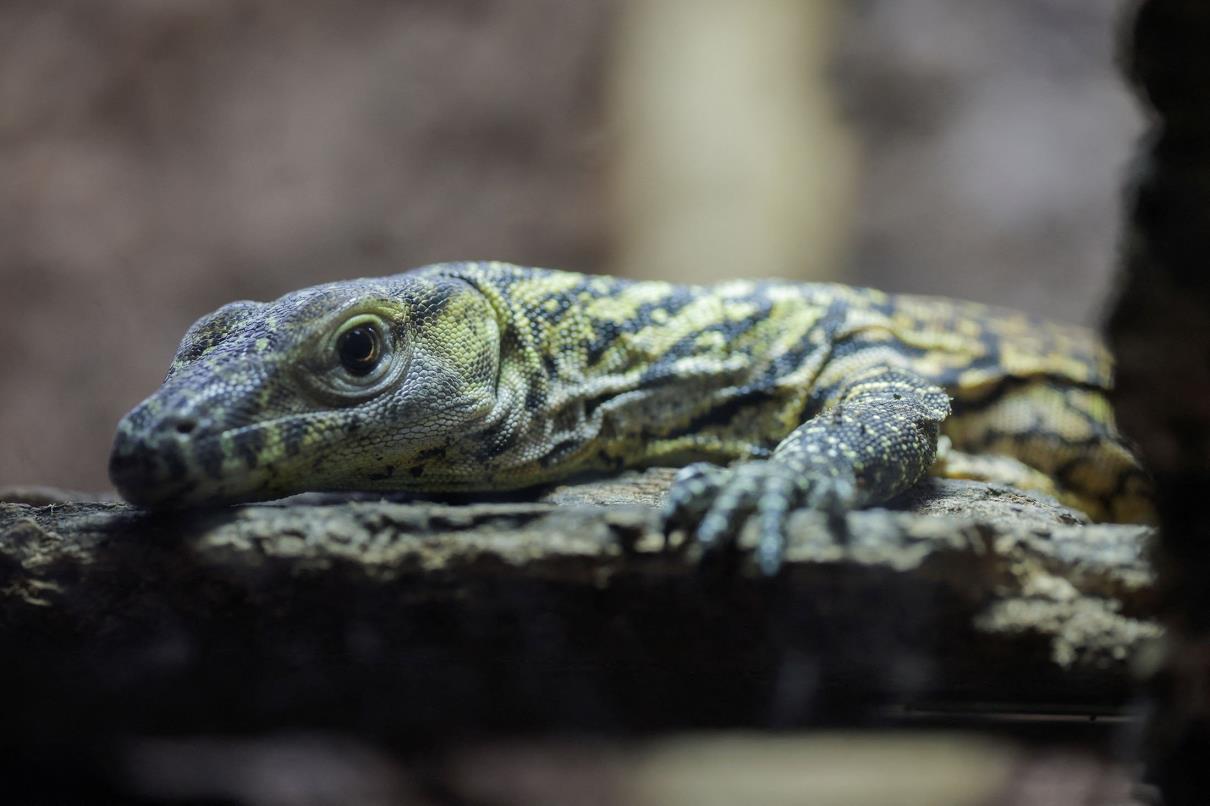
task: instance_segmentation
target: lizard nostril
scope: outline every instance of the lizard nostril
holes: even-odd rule
[[[183,435],[188,435],[194,432],[198,425],[197,420],[191,417],[178,417],[173,419],[172,426],[176,433]]]

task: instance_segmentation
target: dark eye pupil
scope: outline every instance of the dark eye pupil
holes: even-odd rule
[[[337,347],[342,366],[350,373],[356,375],[364,375],[372,371],[379,361],[380,351],[378,333],[370,326],[356,326],[340,335]]]

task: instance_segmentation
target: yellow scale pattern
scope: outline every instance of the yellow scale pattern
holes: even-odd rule
[[[147,506],[179,506],[264,499],[309,489],[482,490],[526,487],[581,473],[655,464],[688,464],[668,497],[667,523],[690,529],[706,545],[729,539],[751,517],[760,521],[769,564],[776,563],[777,535],[788,512],[803,505],[838,512],[883,501],[914,484],[926,472],[1001,481],[1048,492],[1100,519],[1143,520],[1150,514],[1148,481],[1116,431],[1106,397],[1112,370],[1109,356],[1090,333],[989,306],[836,285],[740,281],[709,287],[642,282],[490,263],[449,263],[386,278],[344,281],[300,290],[269,303],[236,302],[199,321],[186,335],[162,388],[121,421],[111,461],[111,476],[126,498]],[[358,323],[377,339],[374,365],[360,375],[341,362],[340,339]]]

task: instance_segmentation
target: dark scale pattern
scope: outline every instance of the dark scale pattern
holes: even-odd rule
[[[941,389],[908,372],[886,367],[876,367],[851,380],[841,395],[839,402],[825,413],[809,420],[784,439],[768,461],[745,462],[729,470],[710,465],[691,465],[681,473],[664,507],[668,526],[696,528],[697,540],[709,549],[724,539],[737,535],[747,517],[755,513],[759,527],[758,562],[764,572],[775,572],[781,561],[785,520],[794,509],[806,507],[837,513],[885,501],[921,480],[935,460],[939,425],[949,412],[949,396]]]
[[[750,519],[759,526],[761,567],[776,568],[786,516],[802,506],[836,513],[885,501],[931,472],[994,479],[1047,490],[1099,517],[1134,518],[1146,513],[1146,481],[1117,435],[1105,398],[1111,370],[1108,357],[1088,333],[986,306],[834,285],[738,281],[708,288],[632,281],[490,263],[454,263],[385,278],[344,281],[297,291],[271,303],[235,303],[201,320],[187,333],[163,387],[121,421],[110,471],[123,496],[141,505],[173,506],[257,500],[308,490],[494,490],[543,484],[582,471],[664,464],[687,465],[668,497],[667,521],[709,548],[732,541]],[[381,358],[356,377],[343,368],[335,344],[349,327],[369,328],[382,339]]]

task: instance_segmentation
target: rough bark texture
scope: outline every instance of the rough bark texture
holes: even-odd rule
[[[147,514],[117,503],[0,504],[0,680],[27,695],[7,707],[8,742],[39,733],[271,728],[285,723],[367,730],[395,743],[492,728],[636,728],[788,724],[861,718],[875,706],[935,707],[992,702],[1009,709],[1067,708],[1094,713],[1121,706],[1129,688],[1126,659],[1156,631],[1143,528],[1086,525],[1066,509],[1019,493],[972,483],[933,482],[902,503],[913,512],[858,511],[848,517],[848,536],[831,534],[824,520],[807,513],[794,519],[785,577],[761,580],[740,561],[698,566],[691,554],[664,552],[652,505],[669,474],[653,471],[627,480],[557,488],[537,502],[446,504],[316,499],[182,515]]]
[[[1151,772],[1170,804],[1205,803],[1210,784],[1210,689],[1210,525],[1205,503],[1210,493],[1210,303],[1210,238],[1210,111],[1204,94],[1210,75],[1210,6],[1200,0],[1152,0],[1142,3],[1126,47],[1130,77],[1155,114],[1151,135],[1141,146],[1129,209],[1122,288],[1107,332],[1118,359],[1117,411],[1123,427],[1137,442],[1156,478],[1161,529],[1157,561],[1171,634],[1165,662],[1151,686],[1157,702],[1149,737]]]
[[[853,512],[841,536],[811,513],[794,519],[785,575],[762,580],[738,556],[702,566],[691,552],[664,552],[655,509],[671,473],[657,471],[550,490],[540,500],[426,503],[306,496],[276,504],[183,514],[149,514],[115,502],[81,502],[51,489],[11,491],[0,512],[0,689],[10,693],[0,725],[0,774],[29,804],[98,797],[232,798],[247,803],[327,803],[316,781],[348,781],[352,791],[396,781],[401,768],[380,768],[376,747],[437,759],[411,768],[427,798],[381,802],[445,803],[476,780],[457,772],[460,757],[439,755],[472,739],[569,732],[614,735],[746,726],[925,724],[959,713],[993,719],[1024,713],[1101,715],[1120,712],[1131,694],[1130,659],[1159,634],[1143,527],[1093,526],[1052,501],[974,482],[929,482],[898,503],[898,510]],[[480,802],[528,802],[521,786]],[[733,795],[743,800],[764,785],[750,775]],[[249,735],[256,752],[247,758],[238,735]],[[619,796],[607,803],[642,803],[643,798]],[[663,756],[649,747],[643,769]],[[585,796],[569,777],[567,793]],[[533,774],[556,775],[548,763]]]

